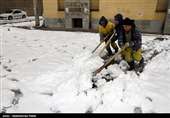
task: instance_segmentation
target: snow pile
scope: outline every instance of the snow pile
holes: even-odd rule
[[[54,90],[58,92],[71,92],[75,93],[88,89],[92,87],[91,81],[92,73],[98,66],[102,64],[102,60],[98,57],[95,57],[91,54],[87,52],[88,53],[82,54],[80,55],[75,57],[72,63],[58,66],[56,70],[52,72],[48,72],[42,75],[37,78],[32,82],[29,84],[31,85],[33,90],[40,90],[40,92],[45,90],[46,91],[52,91]]]

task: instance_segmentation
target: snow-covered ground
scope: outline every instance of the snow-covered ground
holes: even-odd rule
[[[29,16],[23,19],[19,19],[7,20],[0,20],[0,25],[5,24],[19,23],[24,22],[30,22],[35,20],[35,17],[33,16]],[[41,21],[43,18],[42,16],[39,17]]]
[[[34,22],[24,22],[26,23],[21,23],[2,25],[0,27],[0,36],[1,46],[0,61],[1,73],[0,77],[1,81],[1,91],[0,89],[1,107],[0,112],[15,113],[170,113],[170,36],[162,36],[168,39],[162,40],[164,41],[154,40],[159,35],[143,35],[143,54],[147,64],[145,67],[144,72],[137,76],[135,72],[131,71],[126,73],[123,72],[120,65],[115,64],[109,67],[96,76],[92,78],[92,72],[103,64],[103,60],[97,55],[101,48],[97,50],[95,54],[91,54],[91,51],[96,47],[99,42],[99,35],[94,33],[73,32],[53,31],[45,31],[32,29]],[[17,28],[16,26],[30,26],[30,30]]]

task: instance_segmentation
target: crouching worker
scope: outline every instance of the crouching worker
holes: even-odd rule
[[[139,72],[142,72],[143,70],[144,58],[143,60],[141,47],[142,43],[142,40],[141,33],[138,31],[134,22],[135,21],[128,18],[125,18],[123,22],[123,26],[124,32],[123,34],[124,36],[123,40],[119,40],[118,38],[118,43],[120,47],[123,47],[127,42],[129,46],[130,47],[128,47],[122,52],[122,56],[125,60],[126,61],[127,61],[130,67],[129,70],[138,69],[140,68]]]
[[[109,40],[113,33],[115,28],[115,26],[112,22],[107,20],[104,16],[102,16],[99,21],[99,26],[100,40],[102,43],[104,40],[106,44],[108,40]],[[115,39],[116,39],[113,35],[113,38],[111,40],[111,45],[112,47],[115,51],[115,53],[118,52],[118,47],[116,43],[115,44]],[[113,55],[111,48],[110,47],[110,43],[106,48],[107,51],[109,56]]]

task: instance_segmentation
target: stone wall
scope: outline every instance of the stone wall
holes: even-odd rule
[[[65,0],[64,7],[65,5],[65,28],[74,28],[74,20],[78,19],[83,21],[79,21],[82,22],[82,29],[89,29],[89,17],[90,11],[89,0]]]
[[[58,11],[57,9],[58,0],[43,0],[44,4],[44,15],[43,15],[46,19],[46,24],[47,26],[71,29],[77,29],[72,25],[74,25],[73,20],[76,19],[81,19],[82,24],[82,28],[80,29],[92,29],[97,30],[98,26],[98,22],[99,18],[103,15],[107,17],[109,19],[113,19],[114,15],[118,13],[122,13],[124,17],[129,17],[136,20],[136,24],[142,32],[155,33],[163,33],[163,28],[165,33],[170,32],[170,15],[169,15],[167,15],[167,20],[166,20],[165,20],[166,12],[167,11],[156,11],[157,7],[157,0],[139,0],[141,1],[133,0],[103,0],[99,0],[99,10],[97,11],[90,11],[90,0],[64,0],[65,2],[65,10],[63,11]],[[160,0],[161,4],[165,4],[166,0]],[[164,28],[165,21],[166,21],[166,24]],[[170,10],[169,9],[169,14],[170,14]]]
[[[46,27],[57,28],[65,28],[65,20],[62,18],[45,18],[44,23],[45,28]]]

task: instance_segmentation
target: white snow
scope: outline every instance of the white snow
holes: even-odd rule
[[[0,20],[0,25],[5,24],[10,24],[17,23],[21,24],[21,22],[30,22],[35,20],[35,17],[34,16],[31,16],[27,17],[23,19],[19,19],[7,20]],[[38,18],[41,20],[44,18],[41,16]]]
[[[99,35],[95,33],[72,32],[56,31],[46,31],[33,29],[34,21],[30,22],[0,25],[1,54],[0,52],[1,71],[0,77],[1,81],[1,89],[0,93],[1,103],[1,112],[6,111],[8,113],[88,113],[92,112],[95,113],[135,113],[139,112],[146,113],[170,113],[170,42],[170,35],[161,36],[169,39],[167,40],[159,41],[153,39],[159,36],[157,35],[143,35],[143,43],[144,57],[147,61],[147,64],[144,70],[138,77],[135,72],[131,71],[126,73],[123,72],[120,65],[115,64],[109,67],[96,76],[92,77],[92,72],[103,64],[103,60],[98,55],[98,53],[102,47],[102,45],[93,55],[91,52],[99,42]],[[26,29],[17,28],[17,26],[31,26],[30,30]],[[95,81],[97,88],[93,88],[92,78]],[[160,53],[150,60],[149,60],[155,52]],[[107,77],[108,73],[109,75],[108,79],[103,79],[103,77]]]

